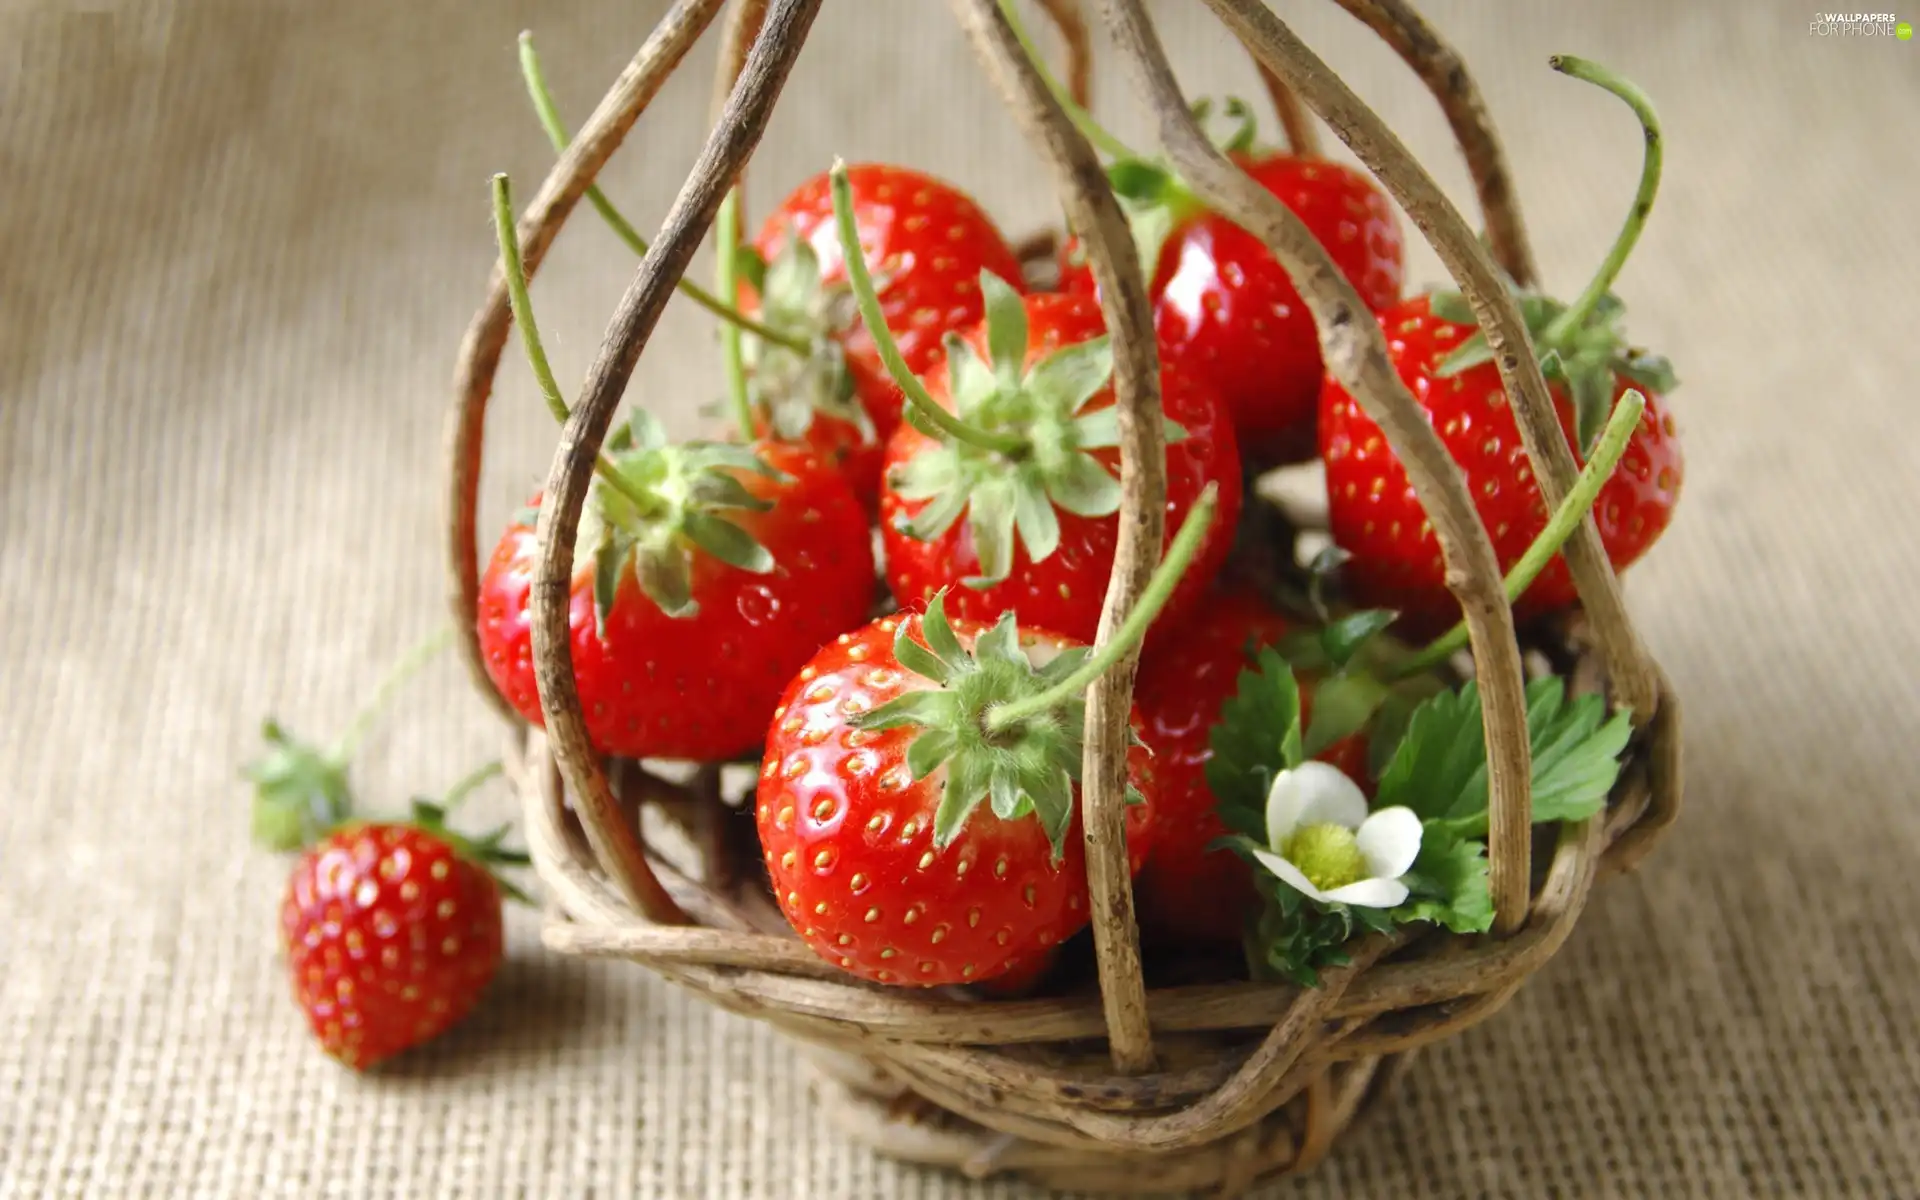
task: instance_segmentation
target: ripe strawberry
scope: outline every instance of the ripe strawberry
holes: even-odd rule
[[[765,268],[756,284],[762,296],[745,296],[742,307],[777,329],[794,334],[816,349],[807,356],[751,337],[746,344],[766,433],[813,446],[826,460],[841,463],[858,495],[871,498],[878,485],[882,445],[898,423],[903,398],[881,361],[846,291],[844,261],[835,229],[828,177],[824,172],[801,185],[769,217],[753,246]],[[848,169],[861,248],[880,273],[879,293],[885,317],[910,368],[917,373],[935,365],[944,332],[976,323],[983,312],[978,276],[988,270],[1016,289],[1024,286],[1019,263],[996,226],[970,197],[940,179],[900,166],[869,164]]]
[[[1259,649],[1278,643],[1292,624],[1253,594],[1235,589],[1213,592],[1172,639],[1152,649],[1143,662],[1135,691],[1143,741],[1152,750],[1157,785],[1153,856],[1139,876],[1135,893],[1142,926],[1165,938],[1234,943],[1240,938],[1245,917],[1258,907],[1251,871],[1235,853],[1211,847],[1230,832],[1217,814],[1215,797],[1206,779],[1205,765],[1212,756],[1210,733]],[[1334,742],[1318,755],[1364,785],[1368,778],[1365,736],[1356,733]],[[1313,683],[1300,681],[1302,718],[1310,722]]]
[[[1171,369],[1198,375],[1215,386],[1230,413],[1246,457],[1266,461],[1295,461],[1312,457],[1315,408],[1323,370],[1315,324],[1292,282],[1258,238],[1206,207],[1162,165],[1126,158],[1110,167],[1110,177],[1142,242],[1161,351]],[[1229,156],[1259,184],[1302,219],[1370,309],[1386,308],[1400,298],[1403,256],[1402,237],[1388,198],[1368,176],[1335,163],[1252,149],[1252,122],[1245,122],[1227,146]],[[1063,248],[1061,290],[1094,292],[1095,284],[1076,243]]]
[[[1620,326],[1624,306],[1607,291],[1636,241],[1658,184],[1661,154],[1657,119],[1640,91],[1595,65],[1564,57],[1552,60],[1555,68],[1599,84],[1630,102],[1644,124],[1646,155],[1637,200],[1599,272],[1570,306],[1534,292],[1518,293],[1518,306],[1548,381],[1562,428],[1581,462],[1626,389],[1640,390],[1647,404],[1618,464],[1591,510],[1604,547],[1616,571],[1634,563],[1663,534],[1679,497],[1684,465],[1674,423],[1662,399],[1676,384],[1667,361],[1630,346]],[[1416,297],[1379,314],[1395,367],[1461,470],[1504,572],[1520,559],[1550,519],[1484,335],[1474,329],[1471,309],[1457,293]],[[1352,593],[1364,603],[1398,610],[1411,629],[1450,624],[1459,611],[1446,587],[1437,541],[1402,467],[1374,424],[1336,381],[1328,380],[1321,398],[1319,442],[1327,467],[1331,533],[1352,558],[1345,569]],[[1522,618],[1567,607],[1578,599],[1563,558],[1556,556],[1516,602],[1515,613]]]
[[[873,590],[872,540],[865,515],[843,479],[806,450],[772,442],[750,448],[707,443],[667,444],[656,424],[643,417],[607,445],[620,486],[596,478],[583,522],[571,594],[571,636],[579,695],[593,745],[607,755],[715,760],[756,747],[785,680],[821,645],[867,618]],[[478,629],[489,675],[515,709],[535,725],[543,722],[533,670],[528,606],[537,550],[532,512],[524,512],[509,526],[482,579]]]
[[[1085,701],[1083,687],[996,732],[989,714],[997,707],[1041,696],[1086,663],[1086,648],[1051,633],[1021,630],[1010,613],[995,624],[948,619],[938,593],[923,614],[888,617],[838,639],[799,671],[776,710],[757,792],[756,818],[765,860],[784,913],[812,949],[850,973],[878,982],[922,986],[979,982],[1014,973],[1070,936],[1088,920],[1087,886],[1078,812]],[[1143,748],[1129,752],[1129,782],[1142,800],[1127,815],[1128,848],[1135,871],[1146,856],[1155,784]]]
[[[1099,307],[1089,296],[1020,295],[983,274],[987,319],[963,338],[949,338],[948,372],[924,377],[929,396],[974,434],[965,440],[910,415],[890,440],[880,508],[887,581],[901,604],[912,608],[936,590],[963,583],[947,600],[958,616],[984,621],[1013,610],[1024,624],[1088,642],[1095,635],[1119,534],[1118,429],[1111,379],[1112,357]],[[1208,483],[1218,484],[1220,521],[1162,614],[1163,623],[1178,623],[1217,572],[1229,549],[1241,502],[1241,476],[1234,434],[1212,392],[1189,376],[1170,370],[1162,374],[1163,409],[1168,420],[1166,531],[1170,539]]]
[[[434,805],[418,805],[415,824],[345,824],[303,853],[294,867],[282,907],[281,928],[296,1000],[327,1053],[350,1067],[363,1070],[440,1034],[469,1015],[503,957],[502,891],[485,864],[526,861],[499,849],[499,835],[473,843],[447,832]]]

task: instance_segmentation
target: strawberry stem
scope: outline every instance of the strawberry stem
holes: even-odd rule
[[[751,443],[755,435],[752,407],[748,391],[740,327],[730,322],[722,322],[720,329],[723,371],[729,401],[743,440]],[[739,226],[740,190],[736,185],[728,191],[721,204],[716,223],[718,239],[716,247],[716,286],[722,296],[738,296],[738,245],[736,233]]]
[[[1204,541],[1217,510],[1218,485],[1210,482],[1194,505],[1136,603],[1110,639],[1090,655],[1076,670],[1051,688],[1028,697],[999,705],[989,710],[986,721],[989,731],[1002,731],[1023,720],[1067,702],[1080,695],[1138,643],[1171,596]]]
[[[1640,391],[1630,389],[1622,395],[1588,461],[1569,493],[1502,582],[1509,605],[1516,602],[1554,557],[1595,502],[1603,486],[1612,475],[1644,413],[1645,399]],[[1468,630],[1464,621],[1394,668],[1395,679],[1421,674],[1440,665],[1468,643]]]
[[[450,626],[441,628],[406,652],[390,669],[376,687],[368,701],[354,716],[328,756],[343,767],[353,756],[378,717],[397,692],[435,657],[452,644],[454,630]]]
[[[572,140],[560,118],[529,32],[522,32],[519,39],[521,69],[530,100],[543,127],[556,152],[564,153]],[[674,285],[684,295],[734,329],[744,331],[803,355],[811,351],[803,339],[773,328],[742,313],[733,305],[684,278]],[[585,194],[605,223],[638,256],[644,257],[649,251],[648,243],[596,185],[589,185]]]
[[[1640,236],[1656,195],[1662,171],[1663,142],[1659,120],[1649,97],[1636,85],[1595,62],[1572,56],[1554,55],[1548,63],[1556,71],[1599,86],[1627,103],[1643,125],[1645,148],[1642,172],[1632,207],[1610,251],[1584,291],[1540,334],[1540,344],[1550,347],[1558,345],[1579,329],[1610,289]]]
[[[1105,128],[1084,108],[1077,103],[1051,70],[1019,17],[1015,0],[999,0],[999,8],[1031,64],[1047,88],[1074,126],[1092,143],[1104,153],[1116,159],[1135,159],[1139,155]]]
[[[570,408],[562,397],[545,352],[532,309],[523,259],[513,218],[510,184],[506,174],[496,174],[492,179],[495,227],[505,269],[512,315],[521,332],[524,349],[549,410],[557,422],[564,426],[571,416]],[[622,474],[603,454],[596,455],[595,470],[600,477],[644,512],[652,510],[656,503]]]
[[[461,803],[482,786],[503,773],[503,764],[496,760],[484,764],[468,773],[451,786],[443,796],[440,806],[443,815],[450,815]]]
[[[851,187],[844,161],[836,158],[830,172],[830,187],[838,237],[841,244],[849,286],[882,361],[909,405],[926,421],[955,440],[989,451],[1005,453],[1017,451],[1026,444],[1018,435],[996,433],[974,427],[937,404],[908,367],[885,320],[861,246],[854,214]]]

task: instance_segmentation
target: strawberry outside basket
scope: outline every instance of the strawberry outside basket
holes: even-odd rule
[[[1472,672],[1484,695],[1491,798],[1488,848],[1495,923],[1482,937],[1431,930],[1365,935],[1316,988],[1200,977],[1147,987],[1126,869],[1120,772],[1098,769],[1122,745],[1135,665],[1128,659],[1090,689],[1083,810],[1096,968],[1079,992],[1006,1001],[871,985],[838,973],[793,935],[771,898],[752,827],[712,766],[674,783],[661,770],[591,752],[568,653],[567,579],[594,458],[662,309],[755,147],[823,0],[677,0],[558,161],[518,221],[529,270],[534,270],[600,170],[699,37],[718,19],[724,27],[713,132],[622,301],[565,429],[546,484],[532,637],[546,731],[529,728],[497,700],[473,638],[478,587],[475,519],[485,408],[512,321],[502,266],[461,346],[450,426],[450,558],[453,601],[474,679],[511,723],[509,769],[523,798],[529,847],[548,894],[547,946],[563,954],[632,960],[734,1012],[772,1023],[797,1041],[817,1068],[819,1100],[849,1133],[889,1155],[981,1176],[1013,1172],[1046,1186],[1112,1193],[1238,1192],[1259,1178],[1310,1168],[1387,1089],[1414,1051],[1493,1015],[1562,945],[1596,882],[1634,866],[1675,819],[1680,799],[1678,705],[1635,633],[1591,522],[1564,547],[1582,605],[1543,633],[1519,639],[1487,533],[1436,435],[1387,364],[1382,332],[1298,220],[1211,147],[1179,92],[1141,0],[1101,0],[1101,19],[1154,109],[1163,152],[1203,201],[1259,236],[1296,282],[1320,329],[1328,372],[1358,398],[1399,454],[1435,530],[1471,632]],[[1486,329],[1545,499],[1557,505],[1578,473],[1505,280],[1526,284],[1533,272],[1501,149],[1470,76],[1449,46],[1403,0],[1337,0],[1392,47],[1437,96],[1469,165],[1486,225],[1484,243],[1389,129],[1259,0],[1204,0],[1253,56],[1298,147],[1316,113],[1379,180],[1429,240]],[[1099,279],[1114,346],[1122,435],[1123,538],[1106,599],[1103,640],[1137,599],[1163,544],[1163,480],[1153,325],[1138,262],[1093,150],[1068,120],[993,0],[952,0],[955,15],[1027,138],[1049,168]],[[1537,838],[1530,821],[1523,679],[1551,668],[1633,715],[1634,733],[1605,811]],[[1086,94],[1087,20],[1075,0],[1048,0],[1070,92]],[[1292,542],[1311,521],[1271,517],[1270,569],[1293,571]],[[1053,257],[1044,237],[1022,251],[1035,263]]]

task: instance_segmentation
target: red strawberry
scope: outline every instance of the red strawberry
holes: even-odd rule
[[[806,357],[751,337],[746,342],[766,430],[787,440],[803,440],[831,461],[841,462],[858,495],[869,498],[877,487],[882,444],[898,423],[903,397],[889,376],[846,291],[844,262],[834,223],[828,176],[824,172],[801,185],[770,215],[754,245],[765,266],[761,298],[747,296],[744,308],[781,331],[792,333],[816,349]],[[1024,287],[1019,262],[998,229],[971,198],[942,180],[902,167],[869,163],[848,169],[861,247],[878,274],[882,310],[908,364],[917,373],[936,365],[944,332],[975,323],[982,315],[979,274],[988,270],[1015,288]]]
[[[986,275],[987,319],[964,339],[949,339],[949,371],[924,377],[931,398],[980,436],[971,442],[905,421],[889,443],[880,510],[888,583],[903,606],[914,607],[935,590],[956,585],[947,602],[959,616],[985,621],[1014,610],[1023,624],[1090,641],[1096,630],[1118,540],[1117,421],[1110,379],[1112,358],[1099,307],[1089,296],[1020,295]],[[1163,408],[1169,423],[1166,535],[1171,538],[1209,482],[1218,484],[1220,521],[1162,615],[1163,623],[1178,623],[1223,563],[1241,504],[1241,478],[1234,434],[1212,392],[1189,376],[1170,370],[1162,374]]]
[[[669,445],[651,420],[635,419],[637,436],[609,440],[610,457],[622,486],[597,477],[582,526],[571,597],[571,632],[578,690],[593,745],[607,755],[715,760],[758,746],[779,691],[794,670],[834,635],[865,620],[871,605],[874,571],[868,520],[843,479],[806,450],[772,442],[752,448],[704,443]],[[516,710],[534,724],[542,721],[532,663],[528,605],[537,551],[532,513],[520,514],[493,554],[480,588],[479,633],[490,677]]]
[[[1163,937],[1237,943],[1246,916],[1258,906],[1252,876],[1245,862],[1231,851],[1209,849],[1230,832],[1216,813],[1216,799],[1206,780],[1205,765],[1211,757],[1210,735],[1224,704],[1236,694],[1241,672],[1252,666],[1256,650],[1277,643],[1291,625],[1256,596],[1236,589],[1214,593],[1184,624],[1178,637],[1154,648],[1143,662],[1135,692],[1144,741],[1152,751],[1157,785],[1153,855],[1136,882],[1136,898],[1142,926]],[[1355,734],[1335,742],[1318,755],[1366,787],[1368,778],[1365,737]],[[1299,681],[1303,722],[1311,718],[1312,681]]]
[[[1159,346],[1170,368],[1199,375],[1219,390],[1248,459],[1295,461],[1313,456],[1312,426],[1323,370],[1315,324],[1292,282],[1259,239],[1220,215],[1211,212],[1164,168],[1136,160],[1121,160],[1110,171],[1148,255]],[[1229,156],[1258,183],[1302,219],[1370,309],[1386,308],[1400,298],[1403,252],[1401,235],[1388,198],[1368,176],[1332,162],[1236,148]],[[1062,290],[1092,292],[1096,288],[1075,244],[1063,248]]]
[[[799,672],[776,710],[757,793],[756,817],[765,858],[782,910],[810,947],[851,973],[882,983],[925,986],[985,981],[1018,971],[1081,928],[1088,919],[1087,887],[1078,813],[1085,702],[1081,688],[998,731],[991,731],[989,711],[1064,685],[1086,657],[1086,649],[1050,633],[1020,630],[1010,613],[993,626],[965,619],[949,622],[938,594],[923,615],[891,616],[838,639]],[[1129,782],[1145,802],[1128,810],[1128,847],[1136,870],[1146,854],[1154,783],[1144,749],[1129,756]]]
[[[1679,496],[1684,467],[1674,423],[1662,399],[1676,385],[1668,362],[1629,345],[1619,325],[1624,308],[1608,291],[1637,239],[1657,189],[1661,160],[1659,127],[1648,100],[1633,85],[1584,60],[1556,56],[1554,68],[1598,84],[1629,102],[1644,125],[1646,153],[1637,198],[1614,245],[1596,275],[1570,306],[1532,291],[1517,294],[1518,306],[1548,381],[1562,428],[1581,461],[1627,389],[1641,391],[1647,404],[1621,458],[1591,510],[1603,545],[1616,571],[1637,561],[1666,529]],[[1380,314],[1394,365],[1462,472],[1503,571],[1510,570],[1544,529],[1549,518],[1485,336],[1474,329],[1470,306],[1455,292],[1410,299]],[[1459,609],[1445,587],[1437,541],[1400,464],[1376,427],[1343,388],[1329,379],[1321,399],[1319,441],[1327,467],[1331,533],[1351,558],[1345,570],[1353,594],[1364,603],[1399,610],[1410,629],[1451,624]],[[1567,607],[1578,599],[1563,558],[1556,556],[1516,602],[1515,613],[1522,618]]]
[[[498,835],[472,844],[440,827],[437,808],[421,805],[421,824],[347,824],[309,849],[296,862],[282,907],[281,928],[296,1000],[327,1053],[354,1069],[365,1069],[435,1037],[465,1018],[497,971],[503,956],[502,891],[484,863],[525,860],[498,850]]]

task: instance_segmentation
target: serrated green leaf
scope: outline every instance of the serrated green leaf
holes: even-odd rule
[[[1088,340],[1063,347],[1036,363],[1025,379],[1025,388],[1039,399],[1074,413],[1105,388],[1113,373],[1113,355],[1110,338],[1104,334]]]
[[[1432,292],[1429,297],[1429,311],[1433,316],[1456,324],[1477,325],[1477,317],[1471,305],[1461,292],[1450,290]]]
[[[1484,332],[1476,332],[1462,342],[1442,360],[1433,373],[1438,378],[1451,378],[1467,370],[1492,361],[1493,353]]]
[[[1028,345],[1028,323],[1024,299],[1011,286],[991,271],[983,269],[980,275],[980,285],[984,303],[984,316],[990,363],[993,373],[1007,385],[1017,385],[1024,369]]]
[[[1229,828],[1259,839],[1265,836],[1265,808],[1267,795],[1275,775],[1304,761],[1298,688],[1290,665],[1270,646],[1259,651],[1254,666],[1240,673],[1235,695],[1222,705],[1218,720],[1208,735],[1212,754],[1204,768],[1205,778],[1216,800],[1216,810]]]
[[[1482,933],[1491,927],[1494,914],[1484,842],[1456,837],[1437,826],[1424,827],[1420,852],[1412,869],[1402,880],[1410,890],[1409,900],[1390,915],[1397,923],[1432,922],[1460,934]]]
[[[980,569],[976,576],[964,581],[969,587],[984,588],[1007,579],[1012,571],[1015,546],[1015,486],[1009,478],[987,479],[973,490],[969,505],[968,523]]]
[[[1303,758],[1314,758],[1339,741],[1362,730],[1389,694],[1389,689],[1365,673],[1333,675],[1322,681],[1314,691],[1311,717],[1302,740]]]
[[[668,617],[683,618],[692,616],[698,610],[690,595],[691,582],[686,552],[673,545],[662,544],[642,548],[633,555],[634,568],[641,591]],[[596,599],[598,594],[599,576],[596,576]]]
[[[1376,796],[1377,807],[1406,806],[1424,820],[1450,818],[1471,786],[1476,768],[1485,764],[1484,735],[1480,728],[1481,710],[1476,686],[1470,682],[1460,690],[1443,692],[1425,701],[1412,712],[1392,758],[1381,773]],[[1478,746],[1477,762],[1470,750]]]
[[[683,532],[690,542],[701,550],[722,562],[753,574],[769,574],[777,565],[773,556],[758,540],[737,525],[704,512],[690,511],[683,518]]]
[[[906,760],[910,772],[916,781],[925,779],[950,758],[957,743],[955,735],[946,729],[936,727],[927,729],[916,737],[908,748]]]
[[[1060,510],[1079,516],[1093,518],[1107,516],[1119,511],[1123,492],[1118,479],[1097,459],[1086,453],[1075,453],[1067,457],[1060,470],[1048,478],[1047,495]]]
[[[1049,558],[1058,547],[1062,535],[1057,513],[1047,495],[1043,484],[1038,479],[1020,478],[1013,485],[1016,529],[1029,561],[1039,563]]]

